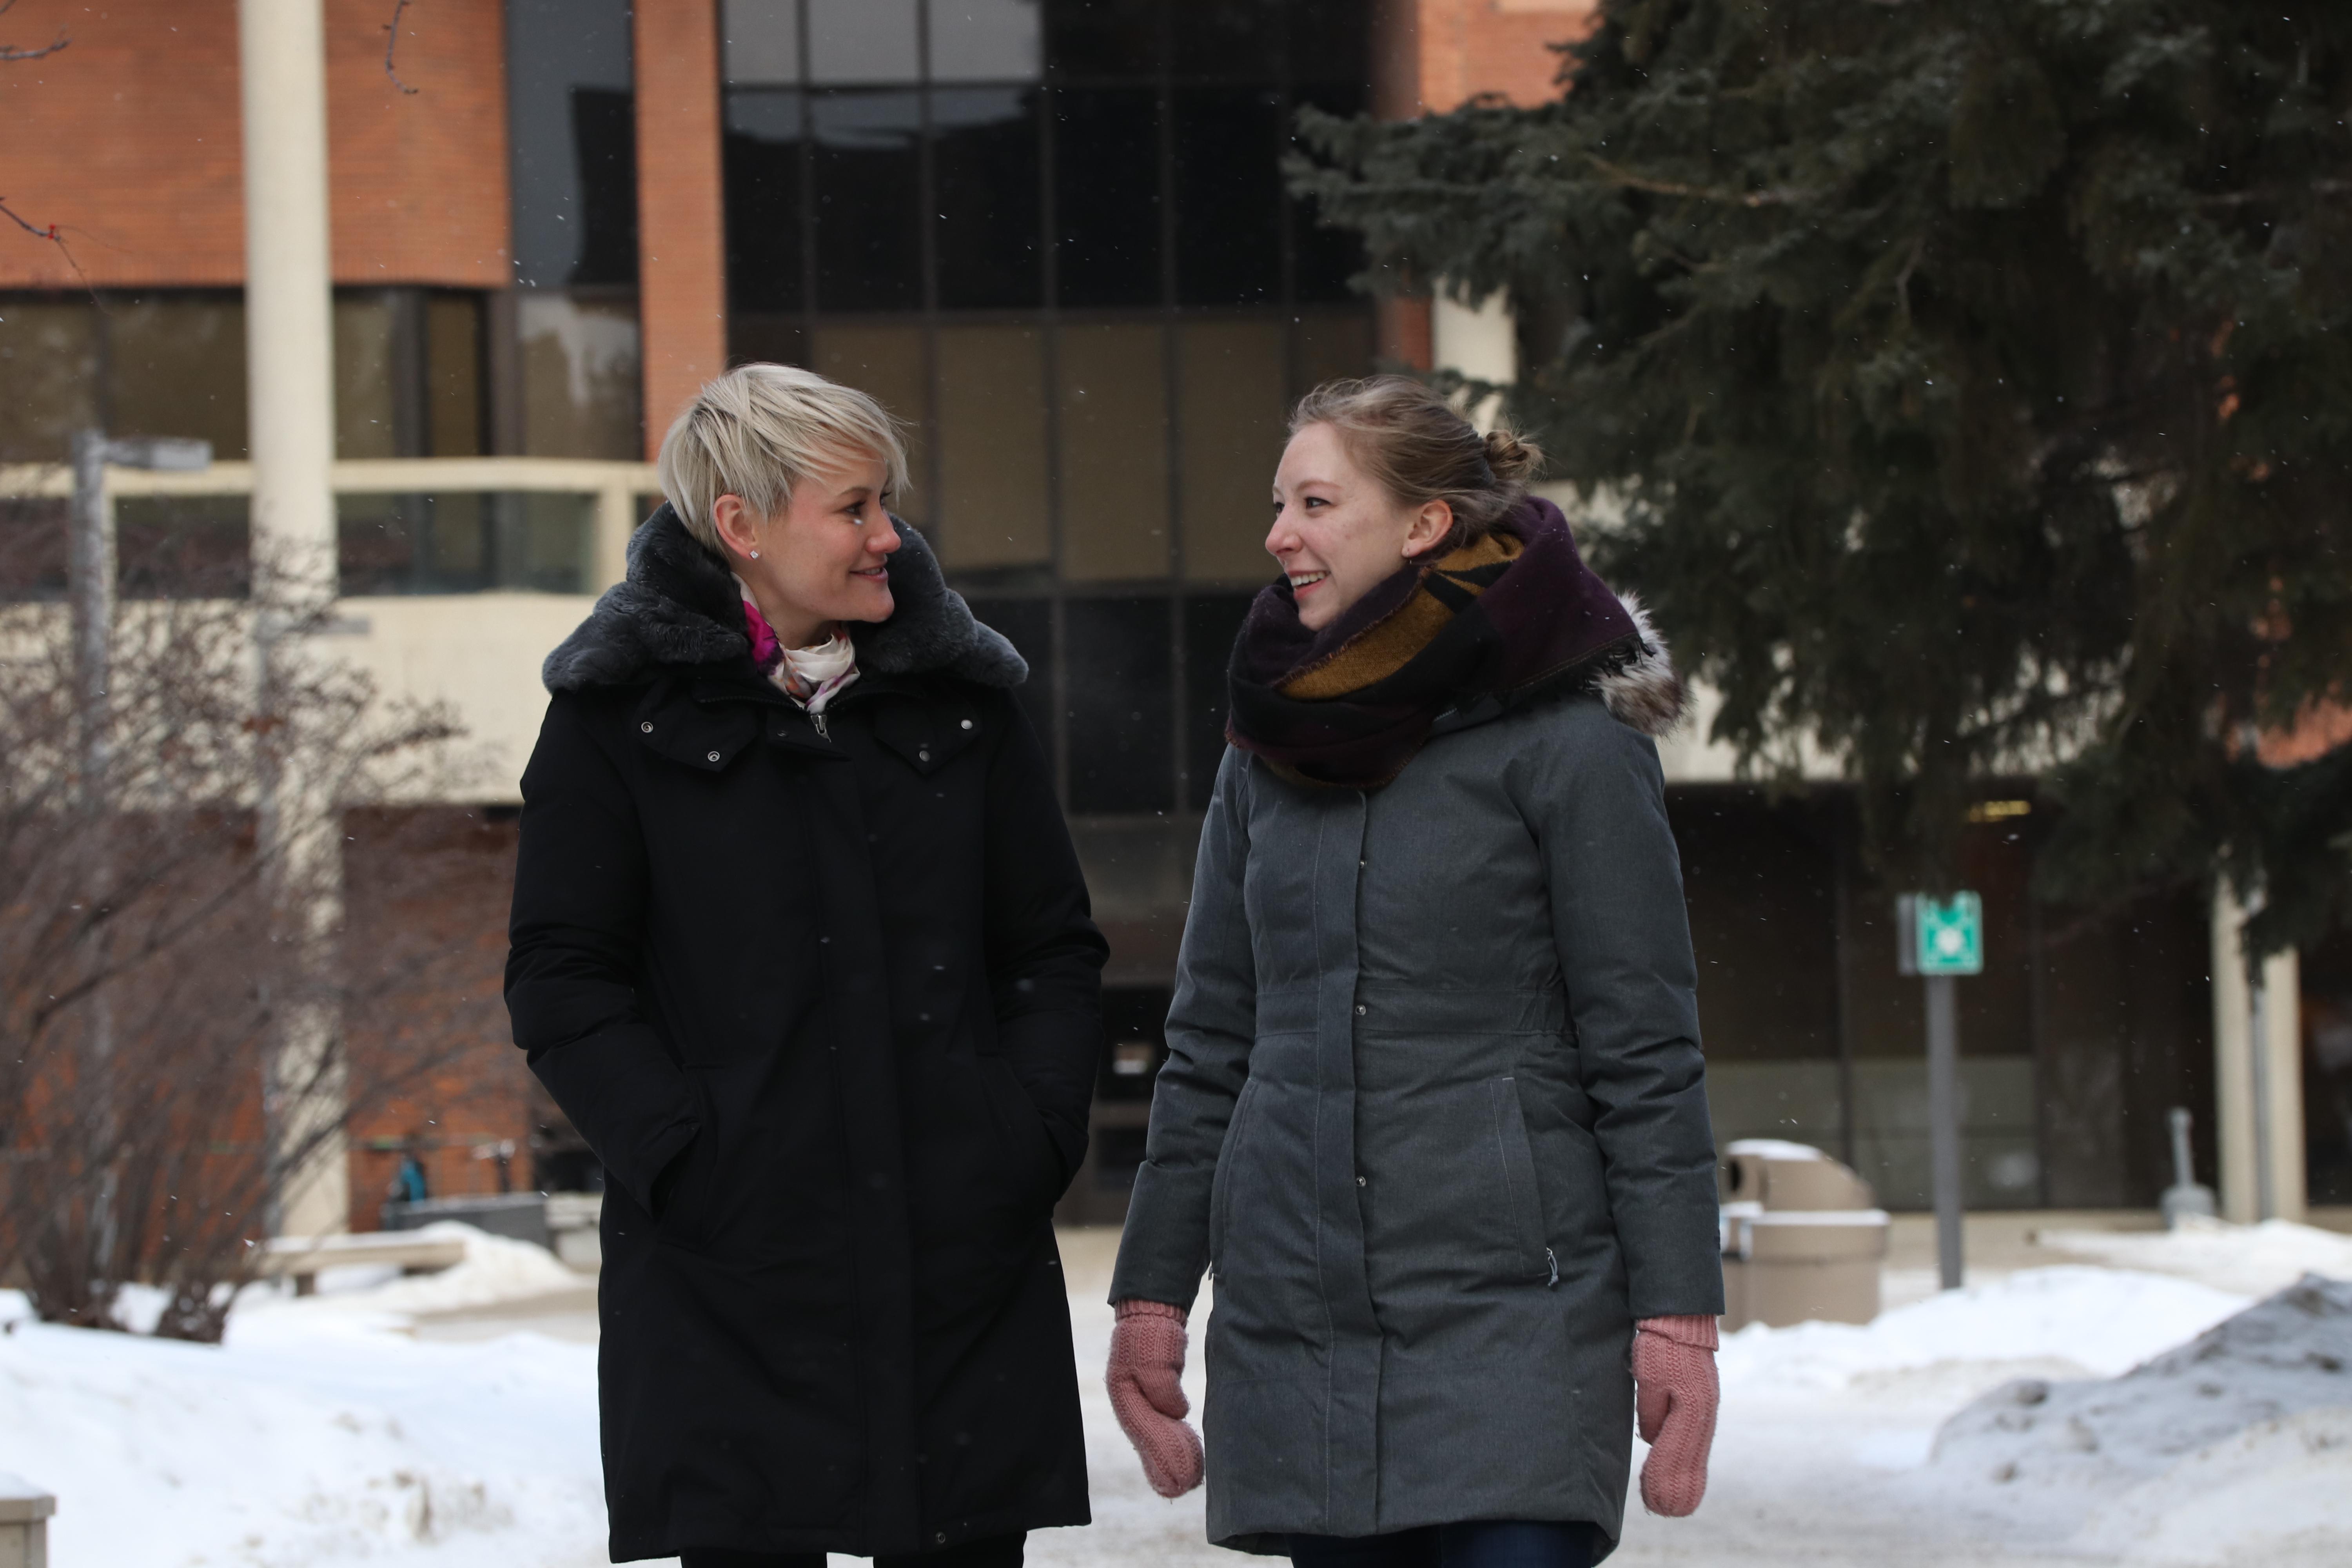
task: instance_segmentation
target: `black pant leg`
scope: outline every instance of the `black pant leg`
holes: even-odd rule
[[[1018,1531],[1008,1535],[982,1539],[935,1551],[908,1555],[896,1555],[875,1558],[875,1568],[1024,1568],[1026,1531]]]
[[[824,1568],[824,1553],[770,1553],[705,1548],[684,1551],[680,1556],[681,1568]]]
[[[1438,1568],[1437,1531],[1426,1528],[1362,1538],[1342,1538],[1293,1533],[1287,1544],[1294,1568]]]
[[[1599,1535],[1597,1528],[1588,1523],[1516,1521],[1475,1521],[1440,1527],[1433,1568],[1593,1568]]]

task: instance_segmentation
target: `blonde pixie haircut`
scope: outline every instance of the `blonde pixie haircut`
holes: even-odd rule
[[[871,396],[799,367],[748,363],[704,384],[666,433],[657,458],[658,479],[666,498],[695,539],[724,558],[714,520],[715,500],[732,493],[759,517],[772,517],[788,504],[795,485],[845,460],[869,455],[883,462],[887,490],[902,493],[908,482],[906,450],[897,421]]]

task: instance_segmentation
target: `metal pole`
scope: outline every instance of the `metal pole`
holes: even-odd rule
[[[74,488],[68,551],[68,572],[78,769],[78,800],[98,841],[92,845],[91,886],[101,900],[110,893],[110,858],[99,816],[107,807],[110,765],[110,646],[117,583],[117,541],[105,473],[110,444],[102,430],[76,431],[72,442]],[[91,1217],[92,1262],[110,1279],[117,1279],[115,1205],[118,1182],[113,1152],[120,1142],[113,1092],[113,1036],[110,995],[102,983],[89,994],[86,1016],[90,1127],[89,1144],[105,1161]],[[102,921],[94,926],[92,963],[101,974],[108,961],[108,928]]]
[[[1957,1026],[1955,981],[1950,975],[1931,975],[1925,979],[1927,1022],[1932,1189],[1936,1212],[1941,1289],[1955,1289],[1963,1283],[1963,1247]]]
[[[2278,1210],[2274,1163],[2274,1127],[2271,1091],[2272,1064],[2269,1058],[2269,988],[2261,964],[2252,967],[2250,977],[2251,1079],[2257,1222],[2277,1217]],[[2260,895],[2249,906],[2250,913],[2260,910]]]
[[[74,486],[68,564],[80,799],[93,808],[103,796],[109,756],[109,696],[111,624],[115,599],[117,541],[104,479],[109,441],[100,430],[77,431],[72,441]]]

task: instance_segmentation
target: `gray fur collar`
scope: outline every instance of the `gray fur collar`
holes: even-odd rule
[[[1675,672],[1668,647],[1634,594],[1618,595],[1639,634],[1639,647],[1628,658],[1601,669],[1594,678],[1593,688],[1614,718],[1654,739],[1664,739],[1680,728],[1687,713],[1688,699],[1685,689]]]
[[[629,684],[646,679],[661,667],[719,664],[749,657],[738,588],[729,569],[694,539],[667,503],[644,522],[628,542],[626,579],[604,594],[586,620],[543,661],[542,680],[551,693]],[[882,674],[940,673],[995,689],[1015,687],[1028,676],[1026,664],[1005,638],[975,619],[961,596],[947,587],[937,563],[919,533],[894,517],[902,547],[887,559],[896,608],[888,621],[850,628],[860,668]]]

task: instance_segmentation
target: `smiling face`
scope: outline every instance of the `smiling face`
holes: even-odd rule
[[[786,647],[809,647],[824,641],[839,623],[886,621],[895,609],[885,563],[900,542],[886,511],[886,468],[879,458],[861,453],[825,471],[806,475],[794,486],[785,508],[767,518],[757,517],[737,495],[724,493],[713,504],[713,520],[731,567],[746,583],[763,616]]]
[[[1302,625],[1318,632],[1414,555],[1443,541],[1454,524],[1451,508],[1442,500],[1416,506],[1393,495],[1359,466],[1336,426],[1314,422],[1294,434],[1278,466],[1274,487],[1275,521],[1265,543],[1288,577]]]

